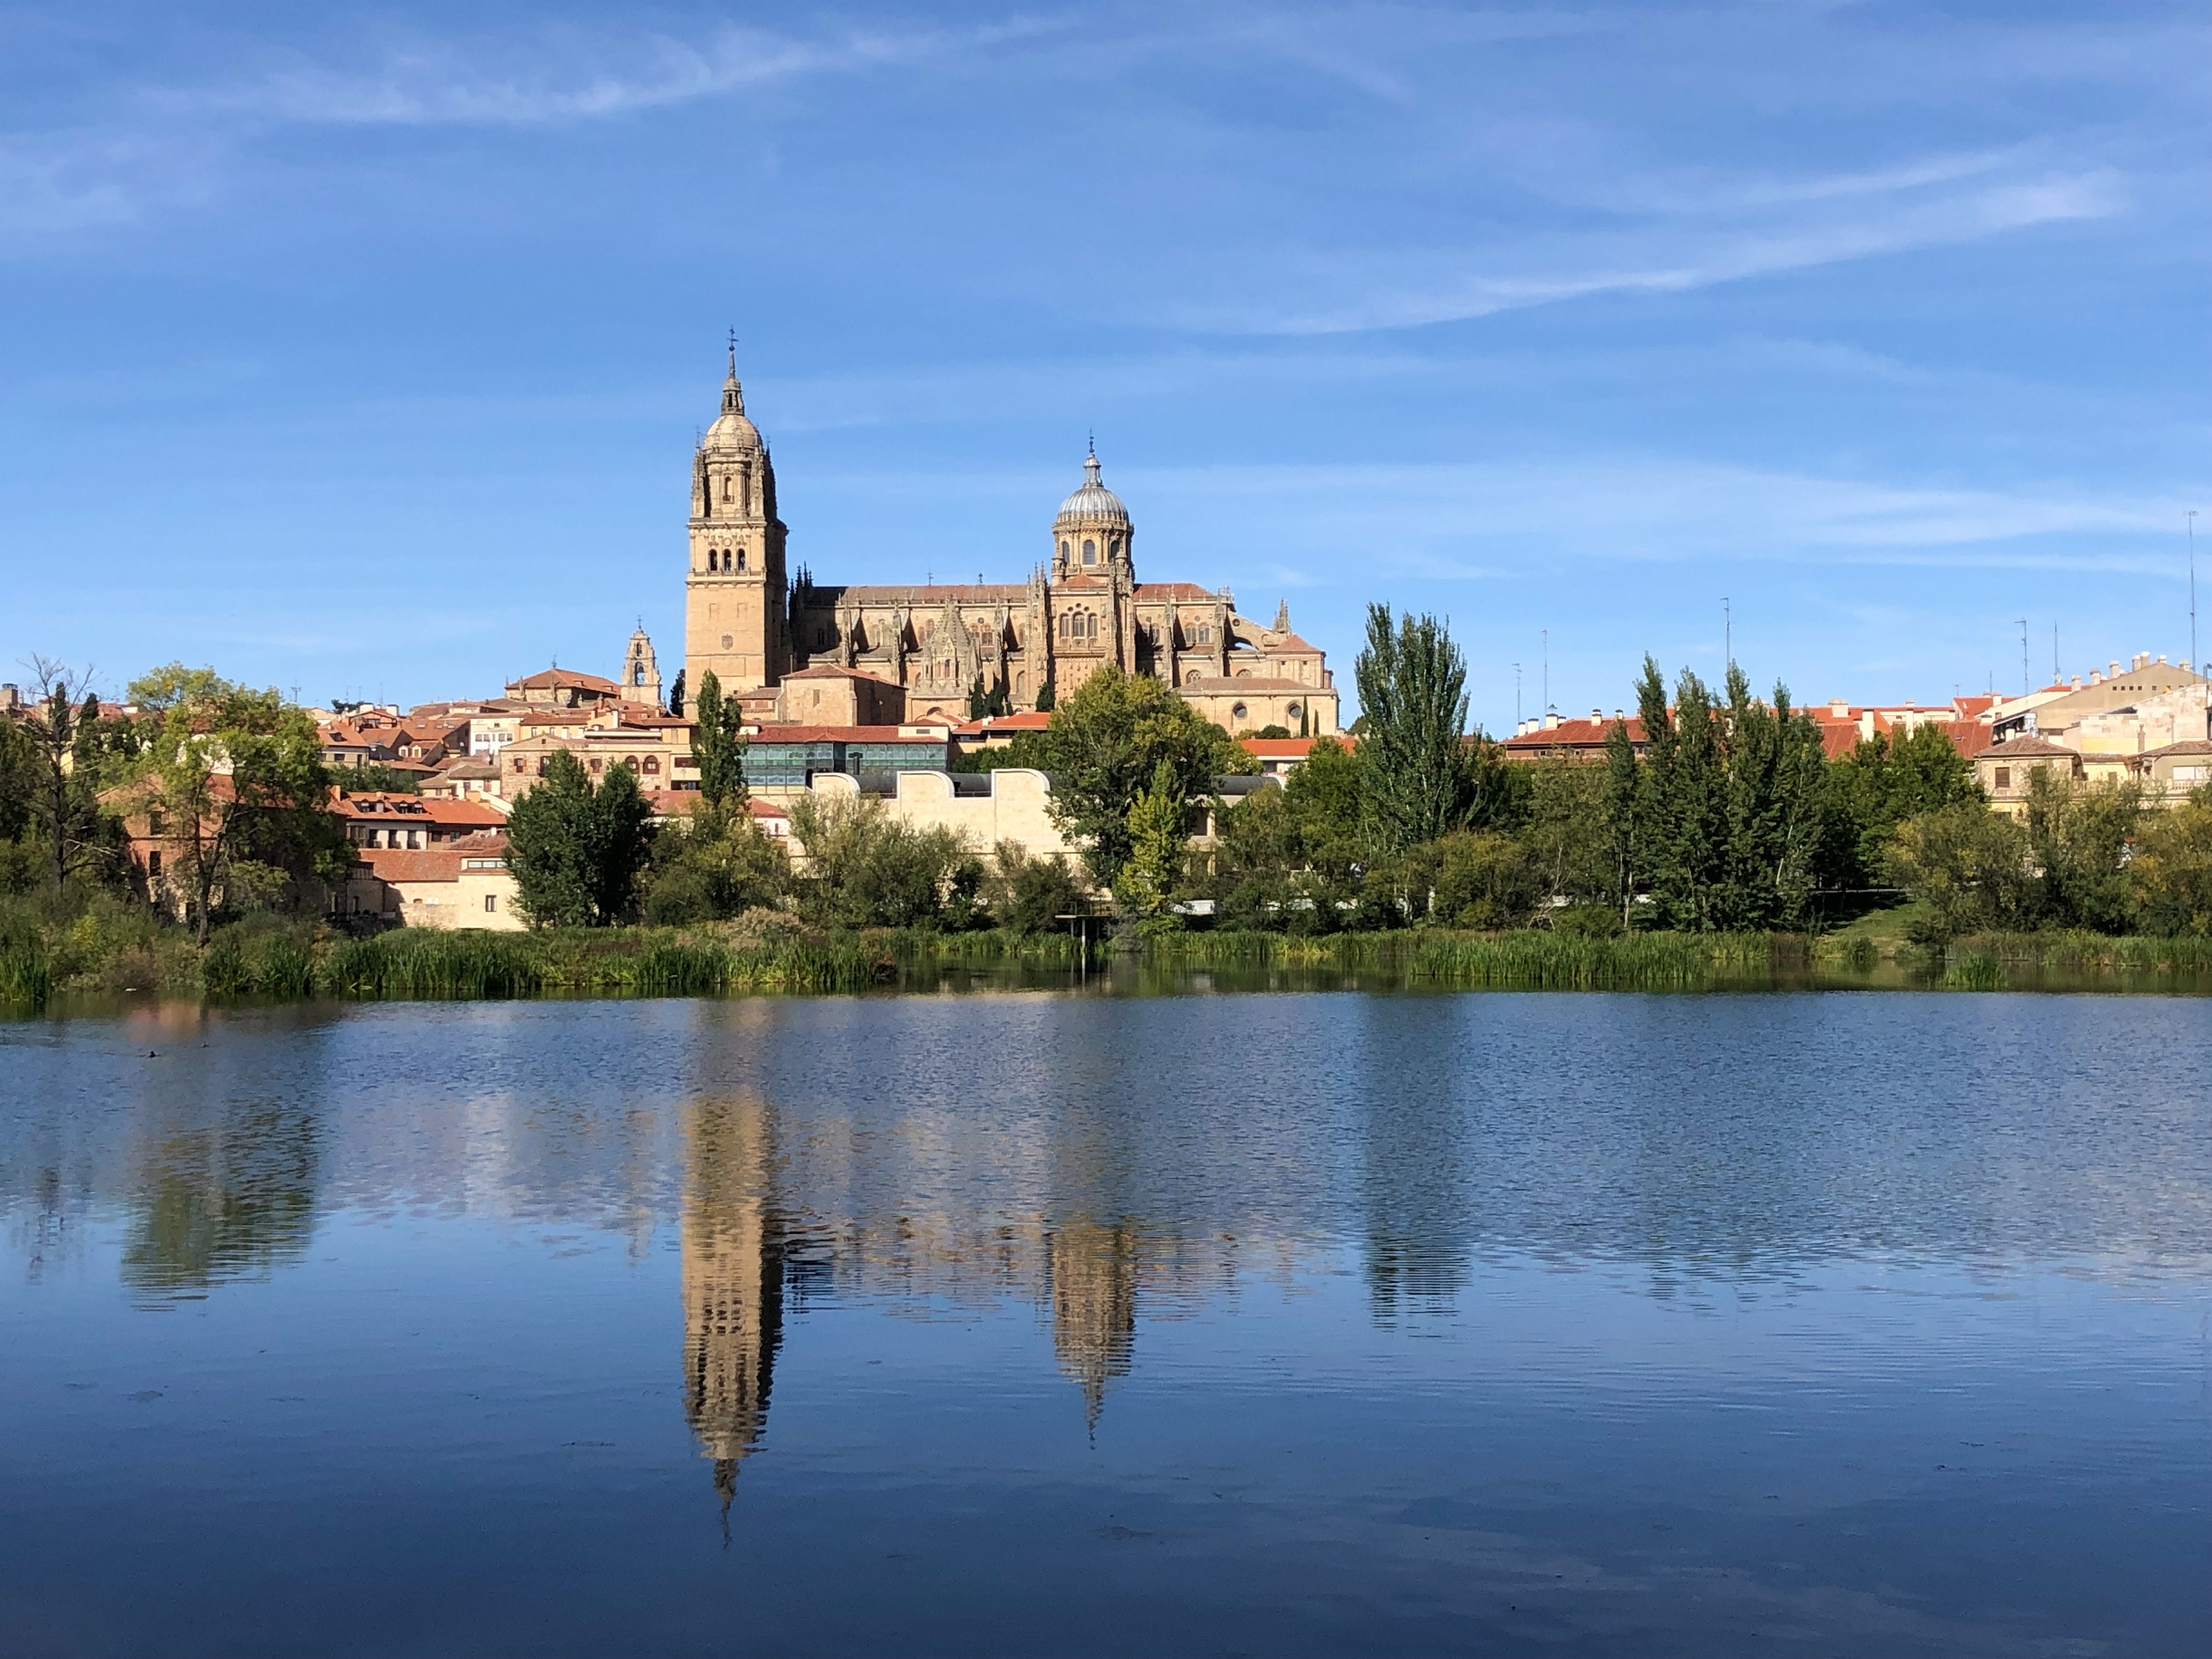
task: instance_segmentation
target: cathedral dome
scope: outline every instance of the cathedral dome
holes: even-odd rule
[[[738,451],[759,451],[763,447],[759,431],[744,413],[742,389],[736,374],[732,346],[731,361],[722,392],[720,414],[701,439],[701,450]]]
[[[1063,501],[1055,520],[1055,525],[1076,522],[1095,523],[1106,522],[1124,526],[1130,524],[1129,516],[1120,497],[1103,485],[1100,477],[1100,466],[1094,452],[1085,460],[1085,482]]]

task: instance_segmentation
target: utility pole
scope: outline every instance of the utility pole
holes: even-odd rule
[[[2023,697],[2032,694],[2033,690],[2027,618],[2018,620],[2022,640]]]
[[[2060,664],[2058,637],[2058,623],[2055,619],[2052,625],[2053,673],[2053,684],[2060,684],[2063,677]]]

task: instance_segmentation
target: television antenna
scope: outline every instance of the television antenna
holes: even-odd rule
[[[2027,618],[2018,619],[2018,625],[2021,630],[2023,681],[2023,698],[2032,693],[2032,669],[2030,664],[2027,625]]]

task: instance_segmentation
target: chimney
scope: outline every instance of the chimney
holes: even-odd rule
[[[1556,712],[1547,712],[1543,718],[1542,729],[1548,731],[1555,730],[1559,724],[1559,717]]]
[[[2071,686],[2076,690],[2080,689],[2082,684],[2081,676],[2077,674],[2071,678]]]
[[[2154,659],[2157,665],[2166,665],[2166,659],[2164,653],[2159,653]]]
[[[1842,698],[1831,698],[1829,707],[1832,716],[1839,719],[1847,716],[1849,710],[1848,700]]]
[[[2117,678],[2121,672],[2119,662],[2116,659],[2108,663],[2108,678]]]
[[[2133,655],[2130,664],[2130,671],[2140,671],[2149,664],[2149,655],[2146,653],[2137,653]]]
[[[1601,708],[1594,708],[1590,718],[1593,724],[1602,724],[1603,717]]]

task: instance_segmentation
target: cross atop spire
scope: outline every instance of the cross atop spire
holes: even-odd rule
[[[732,326],[728,332],[728,373],[733,379],[735,375],[735,347],[738,337]]]

